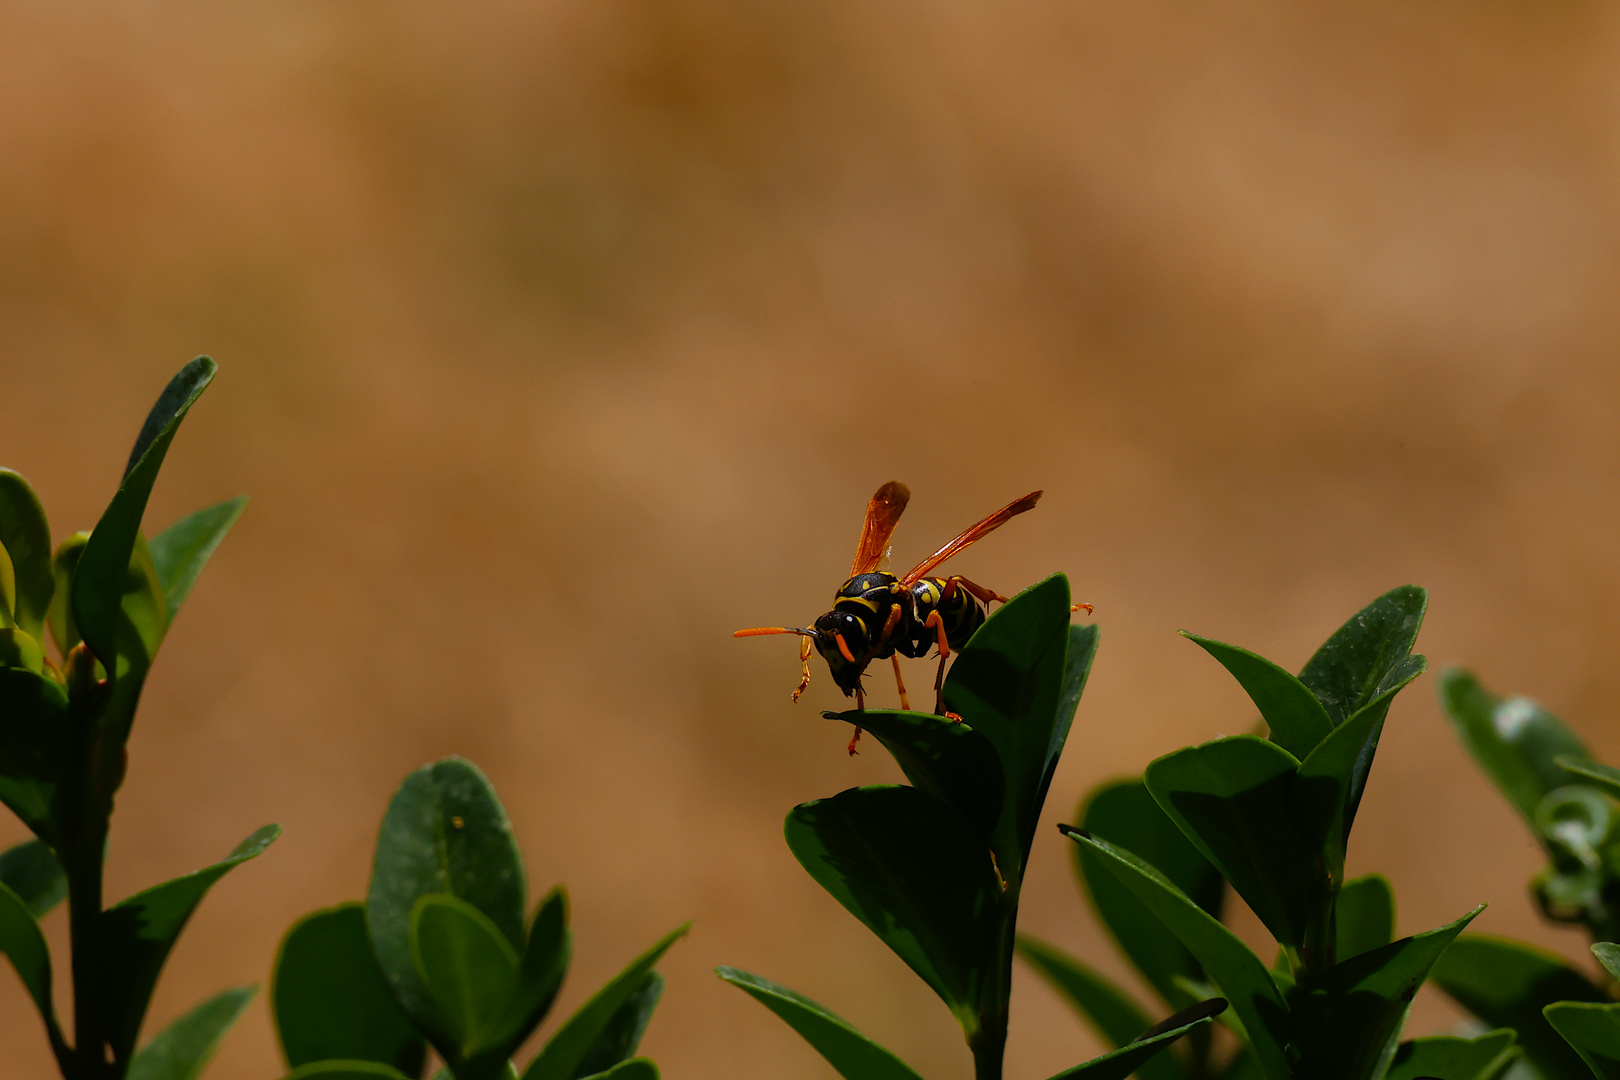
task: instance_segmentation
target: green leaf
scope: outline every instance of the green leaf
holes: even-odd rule
[[[1474,1038],[1440,1035],[1405,1041],[1397,1048],[1384,1080],[1421,1080],[1426,1077],[1443,1077],[1449,1080],[1493,1080],[1517,1055],[1514,1032],[1506,1029],[1490,1032]]]
[[[636,994],[647,974],[672,944],[688,931],[690,924],[685,924],[670,932],[632,962],[577,1010],[553,1035],[523,1073],[522,1080],[573,1080],[579,1065],[589,1057],[598,1041],[609,1028],[622,1006]]]
[[[0,854],[0,882],[11,888],[23,901],[36,918],[41,918],[67,895],[66,877],[56,856],[49,846],[36,839],[15,846]]]
[[[665,983],[663,977],[655,971],[649,971],[611,1018],[585,1057],[575,1069],[575,1077],[588,1077],[604,1074],[633,1057],[662,995]]]
[[[1117,984],[1066,952],[1026,935],[1017,938],[1018,953],[1062,996],[1078,1011],[1092,1029],[1112,1047],[1119,1048],[1131,1042],[1144,1030],[1152,1025],[1152,1019]],[[1141,1080],[1176,1080],[1186,1074],[1173,1057],[1153,1058],[1139,1067]]]
[[[468,902],[491,920],[514,950],[523,949],[524,872],[509,820],[487,778],[469,762],[455,756],[423,767],[407,777],[390,803],[379,834],[367,904],[367,922],[378,967],[402,1009],[420,1025],[431,1028],[437,1015],[410,953],[410,919],[416,901],[426,894],[447,893]]]
[[[1395,905],[1392,887],[1386,878],[1378,874],[1371,874],[1345,881],[1335,901],[1336,941],[1335,957],[1341,963],[1359,955],[1389,944],[1394,939]]]
[[[1467,935],[1456,940],[1435,965],[1430,979],[1468,1011],[1493,1028],[1514,1028],[1527,1059],[1549,1080],[1588,1080],[1588,1070],[1579,1057],[1547,1021],[1542,1011],[1546,1005],[1560,1001],[1606,1002],[1608,996],[1555,954],[1518,942],[1482,935]]]
[[[1295,1051],[1300,1054],[1295,1074],[1319,1080],[1374,1080],[1392,1050],[1413,998],[1435,962],[1466,925],[1483,909],[1483,905],[1451,924],[1371,950],[1301,981],[1291,997],[1291,1030]]]
[[[954,722],[934,714],[878,710],[823,714],[828,717],[856,724],[872,734],[889,751],[914,786],[959,809],[988,836],[992,834],[1003,807],[1005,783],[997,752],[988,739],[966,723]]]
[[[1115,781],[1094,790],[1078,811],[1083,831],[1133,853],[1157,869],[1204,910],[1219,920],[1227,887],[1221,875],[1163,811],[1140,779]],[[1201,983],[1205,972],[1187,948],[1097,860],[1103,857],[1078,844],[1073,853],[1083,887],[1099,916],[1120,947],[1171,1007],[1186,1007],[1197,999],[1176,985],[1178,977]]]
[[[1000,891],[991,857],[971,822],[959,811],[914,787],[875,786],[851,789],[833,797],[797,805],[788,816],[785,829],[788,846],[806,871],[910,966],[961,1018],[974,1016],[991,960]]]
[[[487,1037],[495,1031],[515,986],[519,959],[498,928],[479,909],[449,894],[432,894],[418,898],[412,912],[411,943],[418,972],[437,1008],[437,1019],[453,1041],[453,1048],[440,1047],[453,1067],[487,1046]]]
[[[63,1044],[51,994],[52,974],[50,955],[39,924],[25,902],[5,884],[0,883],[0,949],[7,957],[34,1003],[44,1023],[54,1049],[60,1050]]]
[[[1181,1013],[1139,1037],[1136,1041],[1085,1063],[1055,1075],[1051,1080],[1122,1080],[1134,1073],[1141,1077],[1147,1075],[1144,1065],[1172,1043],[1196,1028],[1210,1023],[1212,1016],[1224,1010],[1227,1003],[1218,998]]]
[[[1070,590],[1066,577],[1058,573],[1016,595],[986,621],[955,660],[943,686],[944,702],[995,747],[1004,774],[1004,808],[998,819],[993,846],[1002,877],[1015,889],[1021,878],[1044,799],[1095,652],[1097,637],[1096,626],[1070,627]]]
[[[1306,926],[1320,900],[1326,882],[1316,870],[1317,852],[1300,834],[1291,818],[1290,795],[1299,762],[1279,745],[1252,735],[1242,735],[1186,748],[1153,761],[1146,770],[1145,783],[1159,804],[1244,899],[1280,943],[1296,948],[1303,942]]]
[[[1428,599],[1426,591],[1419,587],[1411,585],[1396,588],[1371,602],[1336,631],[1303,668],[1299,679],[1318,697],[1335,725],[1343,723],[1394,684],[1410,680],[1405,665],[1420,630]]]
[[[23,669],[0,669],[0,798],[37,836],[51,844],[59,844],[74,764],[74,726],[68,722],[67,693],[54,681]]]
[[[1248,650],[1181,631],[1181,635],[1198,644],[1213,656],[1237,679],[1253,702],[1270,729],[1270,739],[1299,759],[1304,759],[1333,729],[1333,724],[1322,704],[1306,685],[1286,670]]]
[[[1620,1080],[1620,1004],[1605,1004],[1566,1001],[1550,1004],[1544,1008],[1544,1016],[1550,1024],[1575,1050],[1600,1080]]]
[[[891,1052],[863,1035],[838,1016],[817,1003],[791,990],[758,976],[730,967],[717,967],[716,974],[722,979],[744,990],[791,1026],[846,1080],[922,1080],[919,1075]]]
[[[150,545],[158,577],[167,601],[167,618],[171,621],[178,612],[204,566],[245,509],[248,498],[242,495],[195,512],[175,522],[152,540]]]
[[[213,883],[237,865],[260,854],[280,834],[280,826],[267,825],[242,842],[225,860],[193,873],[144,890],[101,913],[95,928],[95,954],[99,975],[89,987],[79,987],[86,1005],[100,1013],[115,1062],[129,1059],[162,965],[189,917]]]
[[[1504,700],[1486,691],[1472,675],[1464,669],[1450,669],[1441,676],[1440,701],[1468,750],[1534,831],[1536,808],[1548,793],[1571,782],[1557,759],[1565,756],[1576,762],[1591,762],[1591,756],[1582,742],[1558,720],[1527,698],[1517,697]]]
[[[1559,755],[1553,759],[1560,768],[1594,785],[1612,798],[1620,799],[1620,769],[1569,755]],[[1534,822],[1534,808],[1531,815]]]
[[[624,1061],[603,1072],[593,1074],[585,1080],[659,1080],[659,1070],[651,1059],[643,1057]]]
[[[378,971],[367,934],[363,905],[358,902],[314,912],[293,925],[280,945],[273,972],[271,997],[278,1036],[289,1067],[335,1059],[363,1060],[384,1063],[412,1077],[421,1075],[427,1044],[395,1002]]]
[[[150,412],[135,445],[121,485],[90,536],[72,578],[71,610],[78,630],[92,652],[116,679],[127,673],[114,667],[113,658],[117,657],[119,669],[140,678],[157,647],[150,635],[150,598],[137,588],[131,604],[125,602],[141,522],[155,480],[180,422],[214,376],[218,366],[208,357],[197,357],[176,374]],[[156,610],[166,622],[167,606],[158,595]],[[129,640],[133,631],[141,641]],[[127,618],[134,626],[122,625]]]
[[[248,986],[222,992],[183,1015],[145,1045],[131,1061],[126,1080],[193,1080],[200,1075],[225,1035],[241,1014],[256,991],[256,987]]]
[[[56,550],[52,559],[54,588],[47,615],[48,628],[61,656],[66,658],[71,649],[81,641],[71,610],[72,578],[90,534],[83,530],[68,537]]]
[[[1620,980],[1620,946],[1612,942],[1599,942],[1591,945],[1591,950],[1595,956],[1612,977]]]
[[[15,594],[15,624],[36,640],[43,642],[46,618],[55,586],[52,564],[51,535],[45,512],[36,494],[26,480],[13,470],[0,468],[0,547],[4,548],[13,567]]]
[[[390,1066],[375,1062],[360,1060],[330,1060],[310,1063],[293,1069],[284,1080],[410,1080],[404,1074]]]
[[[1291,1073],[1283,1048],[1288,1039],[1288,1009],[1264,964],[1239,938],[1151,866],[1129,852],[1073,829],[1064,830],[1071,838],[1101,856],[1097,864],[1115,876],[1188,948],[1231,1004],[1269,1080],[1289,1080]]]
[[[542,900],[532,921],[527,943],[519,968],[517,983],[506,1013],[490,1046],[506,1046],[509,1053],[528,1038],[549,1010],[563,981],[571,959],[571,936],[568,927],[567,893],[558,885]]]

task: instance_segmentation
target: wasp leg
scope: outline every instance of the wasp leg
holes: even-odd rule
[[[856,748],[861,736],[862,729],[858,726],[854,728],[854,733],[847,746],[847,751],[850,756],[857,756],[859,752]]]
[[[1071,612],[1077,612],[1083,610],[1089,615],[1093,613],[1093,605],[1086,603],[1075,604],[1070,607]]]
[[[910,711],[909,702],[900,669],[898,653],[891,656],[899,693],[901,708],[905,711]]]
[[[812,652],[812,639],[806,636],[801,639],[800,655],[802,674],[801,681],[792,694],[792,700],[796,703],[811,681],[810,657]]]
[[[943,593],[945,597],[950,596],[958,585],[988,605],[991,601],[1006,603],[1008,599],[961,576],[953,576],[947,580],[946,587]],[[1071,613],[1083,610],[1089,614],[1093,613],[1093,606],[1087,603],[1071,604]]]
[[[925,629],[932,629],[936,632],[940,662],[936,675],[935,685],[936,701],[935,713],[958,723],[962,722],[962,717],[944,709],[942,695],[942,685],[945,666],[950,653],[943,622],[937,610],[932,610],[924,623]]]

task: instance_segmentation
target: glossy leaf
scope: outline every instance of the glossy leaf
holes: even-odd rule
[[[1181,631],[1182,635],[1201,646],[1219,661],[1237,680],[1254,703],[1270,729],[1270,739],[1299,759],[1304,759],[1333,728],[1333,724],[1322,704],[1305,684],[1286,670],[1248,650]]]
[[[289,1067],[333,1059],[367,1060],[386,1064],[412,1077],[421,1075],[427,1044],[397,1005],[377,969],[366,929],[363,904],[350,903],[312,913],[293,925],[283,939],[275,963],[271,994],[276,1030]]]
[[[52,998],[52,971],[50,955],[41,928],[26,903],[6,885],[0,883],[0,952],[4,953],[36,1006],[54,1046],[60,1046],[61,1038]]]
[[[1096,626],[1071,627],[1068,579],[1059,573],[1017,594],[986,621],[954,661],[943,687],[944,702],[995,747],[1004,775],[1004,806],[996,827],[994,846],[1001,873],[1012,886],[1020,880],[1044,799],[1097,646]]]
[[[1472,1038],[1443,1035],[1420,1038],[1400,1043],[1384,1080],[1421,1080],[1426,1077],[1442,1077],[1448,1080],[1494,1080],[1517,1055],[1514,1032],[1510,1030],[1498,1030]]]
[[[59,841],[73,759],[73,727],[68,721],[68,701],[64,689],[52,680],[21,669],[0,669],[0,799],[39,837],[54,844]]]
[[[171,622],[186,598],[204,566],[245,509],[248,499],[245,494],[197,511],[177,521],[151,540],[150,546],[155,566],[167,603],[167,617]]]
[[[469,762],[452,756],[410,774],[392,799],[379,834],[367,904],[367,923],[379,969],[402,1009],[420,1025],[433,1027],[435,1010],[416,968],[410,945],[410,915],[419,897],[443,892],[465,900],[491,920],[515,951],[524,948],[524,873],[509,820],[487,778]]]
[[[19,844],[0,854],[0,881],[18,895],[36,918],[42,917],[66,896],[67,887],[66,877],[55,854],[46,844],[36,839]]]
[[[1544,1010],[1545,1019],[1575,1050],[1600,1080],[1620,1080],[1620,1004],[1607,1004],[1565,1001],[1547,1005]]]
[[[1451,924],[1365,952],[1301,982],[1290,997],[1293,1044],[1301,1055],[1295,1074],[1319,1080],[1372,1080],[1377,1076],[1403,1025],[1412,1000],[1438,958],[1468,923],[1483,909],[1483,905]]]
[[[583,1080],[659,1080],[660,1073],[655,1064],[650,1058],[632,1058],[620,1063],[605,1071],[593,1074]]]
[[[284,1080],[410,1080],[391,1066],[375,1062],[360,1060],[332,1060],[310,1063],[293,1069]]]
[[[1020,935],[1017,942],[1018,953],[1085,1019],[1088,1025],[1112,1047],[1119,1048],[1129,1043],[1152,1024],[1151,1018],[1115,983],[1068,953],[1026,935]],[[1186,1074],[1174,1057],[1156,1057],[1140,1066],[1139,1075],[1144,1080],[1174,1080]]]
[[[1141,779],[1116,781],[1093,790],[1078,813],[1083,831],[1135,854],[1154,867],[1208,913],[1219,920],[1226,891],[1225,879],[1161,809]],[[1177,978],[1203,981],[1204,971],[1190,952],[1113,874],[1096,862],[1100,857],[1081,844],[1074,848],[1075,864],[1085,890],[1099,916],[1124,953],[1172,1008],[1189,1006],[1197,999],[1176,985]]]
[[[1269,1080],[1288,1080],[1292,1075],[1282,1048],[1288,1040],[1288,1009],[1263,962],[1236,936],[1155,869],[1131,853],[1077,831],[1065,830],[1068,836],[1100,855],[1097,865],[1112,874],[1186,946],[1230,1002]]]
[[[1340,963],[1388,944],[1394,940],[1395,916],[1395,901],[1391,885],[1382,875],[1370,874],[1344,882],[1335,903],[1336,941],[1335,956]]]
[[[459,1059],[446,1049],[445,1055],[453,1066],[486,1047],[495,1031],[515,987],[519,958],[497,927],[475,907],[449,894],[432,894],[418,898],[412,913],[411,944],[417,970],[436,1007],[436,1019],[453,1041]]]
[[[197,1080],[228,1031],[240,1016],[255,993],[256,987],[248,986],[225,991],[197,1006],[172,1023],[143,1047],[131,1061],[126,1080]]]
[[[1298,761],[1279,745],[1249,734],[1218,740],[1174,752],[1149,763],[1144,780],[1157,802],[1244,899],[1280,943],[1297,947],[1303,942],[1306,926],[1320,899],[1324,884],[1315,869],[1317,850],[1301,837],[1291,817],[1290,798]]]
[[[801,804],[789,813],[785,830],[789,848],[808,873],[906,962],[960,1016],[973,1016],[991,958],[1001,891],[991,857],[971,822],[960,812],[921,790],[899,785],[854,788],[828,799]]]
[[[1123,1080],[1134,1073],[1139,1076],[1148,1075],[1144,1066],[1169,1045],[1195,1029],[1210,1023],[1212,1016],[1224,1010],[1227,1003],[1218,999],[1206,1004],[1201,1010],[1204,1014],[1163,1030],[1154,1029],[1132,1042],[1109,1053],[1055,1075],[1051,1080]]]
[[[506,1012],[490,1045],[506,1047],[508,1053],[527,1038],[551,1007],[570,963],[571,947],[566,894],[560,886],[553,889],[542,901],[531,924],[526,947],[520,962],[517,981]]]
[[[586,1077],[604,1074],[633,1057],[662,995],[665,983],[663,978],[657,971],[649,971],[613,1015],[585,1057],[575,1069],[576,1077]]]
[[[101,913],[94,934],[99,975],[92,985],[77,987],[87,1005],[99,1012],[115,1061],[129,1060],[162,965],[187,920],[213,883],[234,867],[260,854],[280,834],[280,826],[268,825],[253,833],[222,862],[138,893]]]
[[[870,733],[891,753],[912,785],[961,810],[987,837],[993,832],[1004,802],[1004,780],[998,754],[987,738],[964,723],[957,723],[933,714],[877,710],[823,714],[831,718],[858,725]]]
[[[71,610],[72,578],[90,534],[86,531],[80,531],[67,538],[54,552],[52,562],[54,589],[47,615],[48,628],[61,656],[66,657],[71,649],[81,641]]]
[[[1591,946],[1591,951],[1609,974],[1616,979],[1620,979],[1620,945],[1612,942],[1597,942]]]
[[[1300,679],[1320,700],[1335,725],[1341,724],[1398,682],[1409,681],[1408,658],[1420,630],[1429,597],[1420,586],[1400,586],[1374,600],[1345,623],[1323,645],[1301,671]]]
[[[819,1004],[795,992],[756,975],[729,967],[718,967],[715,972],[722,979],[744,990],[791,1026],[846,1080],[922,1080],[918,1074],[888,1050],[863,1035],[838,1016]]]
[[[52,564],[51,534],[44,509],[32,488],[24,478],[13,470],[0,468],[0,543],[12,563],[15,594],[15,624],[36,640],[43,643],[46,618],[55,586]]]
[[[122,483],[87,541],[72,579],[71,609],[78,631],[96,657],[112,671],[114,658],[140,676],[156,649],[150,641],[129,642],[131,628],[120,626],[129,611],[124,601],[140,527],[151,490],[179,424],[214,376],[218,366],[208,357],[198,357],[177,373],[150,412],[135,445]],[[158,609],[167,617],[167,604]]]
[[[1549,1080],[1588,1080],[1588,1069],[1567,1042],[1551,1026],[1542,1013],[1545,1006],[1560,1001],[1608,1002],[1607,995],[1557,955],[1519,942],[1482,935],[1467,935],[1454,942],[1433,968],[1431,980],[1468,1011],[1493,1028],[1514,1028],[1527,1059]]]
[[[1440,700],[1466,748],[1533,829],[1536,808],[1547,794],[1571,781],[1557,759],[1564,756],[1575,762],[1591,762],[1591,756],[1582,742],[1559,721],[1526,697],[1502,699],[1484,689],[1470,672],[1453,668],[1441,675]]]
[[[523,1073],[522,1080],[573,1080],[581,1063],[589,1059],[598,1043],[609,1030],[617,1013],[637,992],[646,976],[668,948],[690,928],[688,923],[670,932],[637,958],[587,1001],[556,1031]]]

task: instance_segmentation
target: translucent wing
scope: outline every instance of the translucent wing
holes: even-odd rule
[[[882,563],[897,523],[909,500],[909,489],[902,483],[892,480],[879,488],[869,503],[859,542],[852,566],[851,577],[877,570]]]
[[[935,568],[1002,525],[1011,518],[1033,508],[1043,492],[1036,490],[1014,501],[971,527],[912,569],[900,582],[904,585],[910,585],[926,576]]]

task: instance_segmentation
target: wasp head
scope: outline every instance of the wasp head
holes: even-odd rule
[[[869,634],[864,622],[851,613],[835,610],[820,616],[814,623],[816,648],[828,665],[834,681],[847,696],[853,696],[868,662]]]

